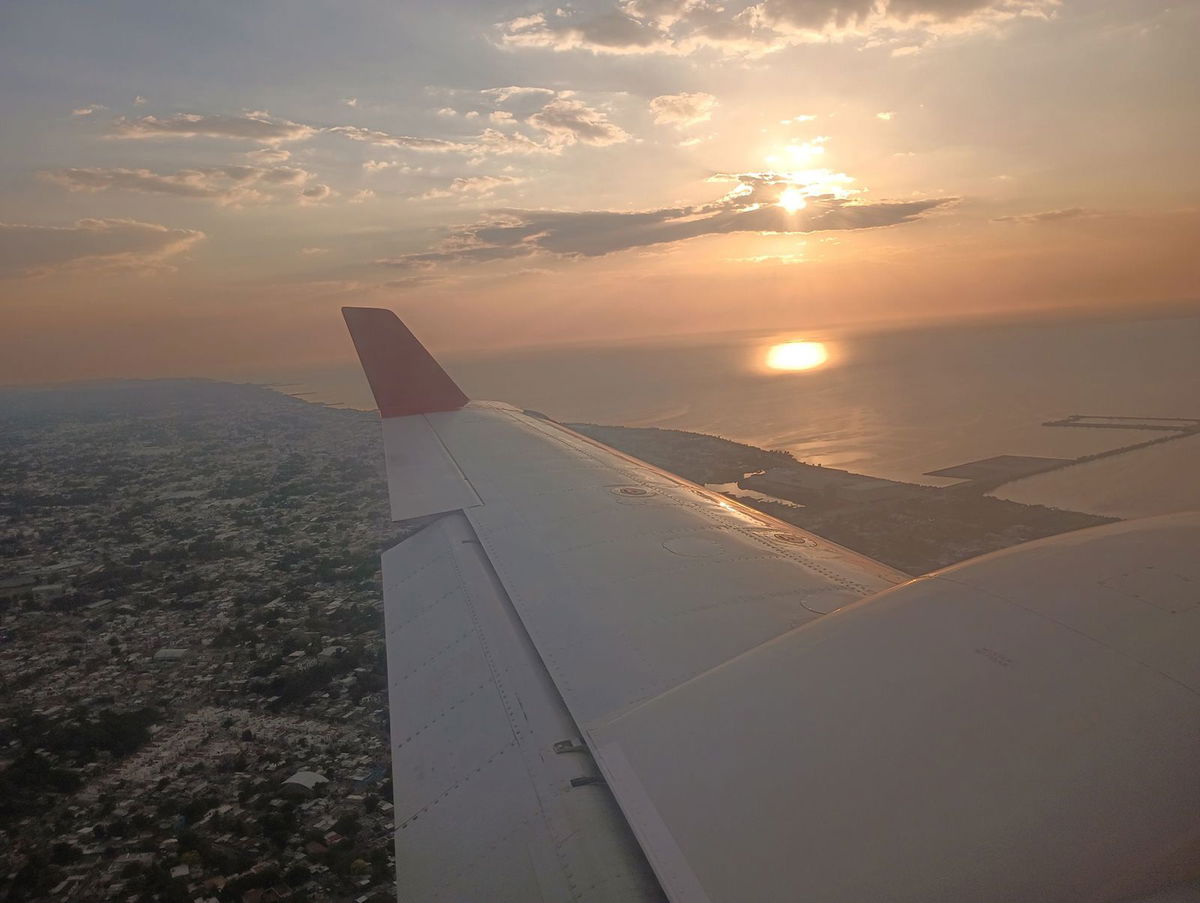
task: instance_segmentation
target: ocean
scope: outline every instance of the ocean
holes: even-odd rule
[[[798,459],[887,478],[945,486],[955,481],[925,475],[930,471],[1001,454],[1073,458],[1154,438],[1147,431],[1048,427],[1043,423],[1073,415],[1200,418],[1200,314],[1137,319],[1084,319],[955,325],[835,334],[794,331],[646,341],[616,345],[577,346],[441,356],[445,367],[471,397],[502,400],[542,412],[558,420],[670,428],[714,434],[766,448],[789,449]],[[1096,513],[1135,516],[1200,507],[1200,440],[1191,438],[1007,484],[997,495]],[[369,391],[356,365],[273,377],[310,400],[373,408]],[[823,341],[830,361],[817,369],[790,372],[768,371],[763,362],[774,344],[794,340]]]

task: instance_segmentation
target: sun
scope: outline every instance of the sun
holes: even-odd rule
[[[776,370],[806,370],[819,367],[828,361],[828,352],[823,342],[802,341],[779,344],[769,348],[766,360],[768,368]]]
[[[789,187],[782,192],[777,203],[789,213],[794,213],[805,207],[807,203],[804,194],[800,189],[793,187]]]

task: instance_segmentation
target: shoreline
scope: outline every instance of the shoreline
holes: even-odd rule
[[[939,487],[888,480],[798,461],[788,452],[767,450],[710,435],[649,427],[627,427],[572,423],[565,426],[702,485],[735,483],[738,488],[774,497],[776,501],[738,494],[732,497],[745,504],[915,576],[987,553],[1035,539],[1120,520],[1115,518],[1010,501],[961,491],[961,486]]]

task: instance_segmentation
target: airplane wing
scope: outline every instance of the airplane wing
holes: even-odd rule
[[[433,521],[383,556],[399,890],[401,901],[783,901],[1101,901],[1141,895],[1200,877],[1200,780],[1193,765],[1200,742],[1200,598],[1200,517],[1191,515],[1058,537],[917,580],[509,405],[469,400],[391,311],[348,308],[343,311],[382,415],[392,517]]]

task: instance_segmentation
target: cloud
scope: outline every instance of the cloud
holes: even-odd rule
[[[365,188],[359,190],[349,198],[349,203],[358,204],[366,203],[375,199],[376,195],[373,189]]]
[[[730,55],[758,56],[797,44],[835,40],[863,40],[874,46],[902,41],[915,50],[939,35],[984,30],[1020,16],[1051,16],[1062,0],[762,0],[756,3],[720,3],[715,0],[617,0],[605,12],[589,13],[566,7],[504,21],[498,26],[500,44],[511,47],[548,49],[556,51],[583,50],[598,54],[687,54],[706,48]]]
[[[274,147],[266,147],[243,153],[242,157],[253,162],[261,164],[274,164],[281,163],[291,158],[291,152],[285,149]]]
[[[648,19],[617,10],[586,18],[572,11],[557,9],[552,12],[516,18],[501,24],[501,42],[510,47],[543,48],[558,50],[584,49],[597,53],[619,54],[624,53],[670,52],[671,48],[670,36]]]
[[[357,107],[359,102],[357,97],[349,97],[341,99],[343,104],[349,107]]]
[[[736,180],[740,185],[720,200],[706,205],[655,209],[637,212],[529,210],[505,209],[494,211],[486,219],[455,231],[436,250],[375,261],[399,269],[427,269],[441,264],[476,263],[545,254],[566,257],[595,257],[626,250],[686,240],[703,236],[744,232],[799,233],[877,228],[909,222],[953,201],[947,197],[899,202],[860,203],[830,194],[808,195],[805,207],[790,213],[778,204],[785,191],[798,188],[786,173],[742,173],[715,177]],[[801,190],[812,191],[814,186],[801,186]]]
[[[816,168],[796,171],[778,171],[727,173],[715,173],[706,180],[712,182],[731,182],[739,184],[728,197],[737,197],[751,193],[762,186],[773,186],[778,192],[789,191],[791,196],[804,199],[828,196],[845,200],[860,191],[849,187],[855,180],[846,174],[825,168]]]
[[[481,90],[477,92],[481,103],[493,107],[493,112],[486,114],[493,120],[524,121],[532,114],[539,112],[548,104],[558,100],[574,99],[576,92],[539,86],[510,85]]]
[[[396,169],[403,174],[420,170],[398,160],[372,160],[363,161],[362,168],[368,173],[376,173],[390,169]]]
[[[761,255],[748,257],[734,258],[724,258],[730,262],[758,264],[771,263],[790,265],[804,263],[807,259],[801,254],[780,254],[776,255]]]
[[[182,253],[206,237],[201,231],[170,228],[162,225],[122,219],[82,219],[69,226],[47,226],[0,223],[0,277],[33,277],[74,270],[151,272],[171,269],[167,260]]]
[[[549,144],[558,146],[579,143],[597,146],[605,146],[628,141],[631,135],[607,119],[603,113],[577,100],[559,98],[551,101],[527,120],[529,124],[547,134]]]
[[[83,117],[91,115],[99,110],[107,109],[104,105],[98,104],[93,104],[78,108],[72,110],[72,116],[77,117]]]
[[[520,184],[526,179],[508,176],[499,176],[481,175],[477,176],[456,178],[443,188],[431,189],[419,197],[423,199],[433,199],[467,195],[481,196],[490,194],[499,188]]]
[[[150,115],[131,119],[122,116],[113,121],[108,137],[119,139],[146,139],[207,137],[255,141],[262,146],[244,157],[258,163],[280,162],[290,155],[278,145],[306,140],[319,134],[338,135],[349,140],[380,147],[432,153],[454,153],[481,156],[492,154],[558,154],[563,147],[578,144],[604,146],[629,140],[630,136],[602,112],[570,97],[571,92],[532,87],[510,86],[479,92],[497,104],[518,99],[549,100],[523,121],[545,135],[541,142],[519,132],[505,134],[491,127],[476,136],[454,139],[408,135],[354,125],[316,126],[272,117],[267,112],[251,112],[241,115],[183,113],[165,117]],[[492,124],[514,129],[521,120],[522,112],[496,111],[489,115]],[[439,116],[480,120],[480,111],[472,110],[460,114],[448,106],[438,111]]]
[[[774,32],[803,42],[828,39],[889,38],[905,33],[916,36],[973,31],[993,26],[1020,16],[1049,16],[1060,4],[1060,0],[762,0],[744,12],[745,20],[756,28]]]
[[[488,114],[488,120],[497,128],[487,127],[477,136],[461,139],[453,149],[472,154],[479,159],[493,155],[518,155],[559,154],[567,147],[578,144],[597,146],[606,146],[630,140],[631,135],[609,119],[606,113],[572,97],[572,92],[536,87],[508,86],[478,92],[495,104],[514,103],[529,109],[528,101],[535,101],[531,113],[496,110]],[[545,137],[540,140],[516,129],[523,124],[541,133]],[[465,118],[479,118],[479,111],[471,111]]]
[[[147,102],[147,98],[141,95],[136,95],[132,102],[135,105],[143,105]]]
[[[303,256],[317,256],[329,253],[330,248],[320,247],[304,247],[299,253]]]
[[[553,143],[549,141],[539,142],[519,132],[506,133],[495,129],[485,129],[474,145],[474,149],[479,156],[494,155],[535,154],[558,154],[566,142]]]
[[[471,150],[472,146],[466,143],[441,139],[401,135],[355,126],[338,126],[327,129],[329,133],[341,135],[351,140],[367,143],[375,146],[401,148],[420,151],[437,152],[462,152]]]
[[[709,120],[717,101],[713,95],[701,92],[685,92],[671,95],[663,95],[653,98],[648,105],[654,115],[655,124],[668,124],[680,126],[686,126]]]
[[[895,117],[896,113],[893,111],[885,111],[876,113],[876,118],[886,121],[890,121]]]
[[[1102,215],[1099,211],[1078,207],[1067,208],[1024,214],[1003,216],[994,218],[993,222],[1009,222],[1027,224],[1035,224],[1082,218],[1091,218]]]
[[[250,140],[269,145],[307,139],[318,131],[311,126],[271,117],[267,113],[256,112],[243,115],[203,114],[183,113],[161,118],[152,115],[131,119],[120,117],[114,122],[109,136],[121,139],[148,139],[205,137]]]
[[[625,12],[633,17],[652,21],[661,27],[668,27],[698,10],[702,10],[713,5],[705,0],[627,0],[621,5]]]
[[[537,153],[556,152],[557,148],[537,142],[526,136],[519,134],[509,135],[494,129],[485,129],[480,135],[457,141],[443,139],[398,135],[380,131],[351,126],[338,126],[327,130],[332,133],[376,146],[436,153],[458,153],[482,155],[490,154]],[[369,161],[368,169],[385,168],[379,161]],[[621,130],[599,117],[604,123],[619,132]],[[587,128],[587,122],[575,124],[580,128]],[[550,123],[551,127],[560,128],[558,123]],[[567,125],[563,123],[562,128],[567,129]],[[564,144],[573,142],[560,141]]]
[[[306,140],[318,134],[335,135],[371,146],[430,153],[462,154],[482,158],[490,155],[535,154],[558,154],[566,147],[577,144],[605,146],[629,140],[631,136],[599,110],[570,97],[571,92],[559,92],[546,88],[510,86],[479,92],[498,103],[521,99],[549,100],[523,119],[527,127],[543,134],[542,141],[518,130],[523,113],[498,110],[488,115],[492,124],[507,129],[485,128],[479,135],[455,139],[408,135],[354,125],[316,126],[275,118],[262,111],[240,115],[184,113],[162,118],[152,115],[131,119],[120,116],[113,124],[108,137],[123,139],[141,139],[214,137],[255,141],[262,146],[242,156],[256,164],[279,163],[291,156],[280,144]],[[235,181],[244,181],[225,166],[160,176],[145,170],[57,170],[47,175],[75,190],[100,190],[111,186],[196,197],[226,198],[222,189],[209,183],[220,173]],[[479,120],[480,112],[473,110],[460,114],[446,106],[438,114]],[[384,164],[368,160],[367,170],[383,168]]]
[[[224,204],[260,203],[287,197],[296,197],[296,192],[310,179],[311,173],[297,167],[242,165],[225,166],[182,170],[173,173],[161,174],[145,169],[99,168],[71,168],[43,171],[38,175],[71,191],[90,192],[118,190],[211,200]]]
[[[560,93],[553,89],[541,87],[512,86],[483,89],[480,93],[497,104],[503,104],[514,98],[541,97],[556,98]]]
[[[328,184],[314,184],[303,189],[300,193],[299,198],[301,203],[308,204],[320,203],[331,199],[334,195],[333,189]]]

